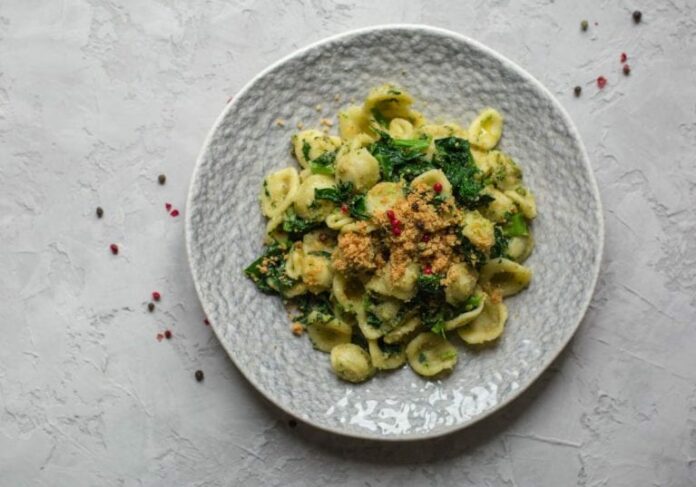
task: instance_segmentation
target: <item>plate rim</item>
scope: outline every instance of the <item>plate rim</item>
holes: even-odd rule
[[[236,101],[260,79],[281,65],[307,52],[340,39],[382,31],[414,31],[427,32],[468,44],[494,58],[529,81],[547,97],[562,116],[569,130],[569,134],[575,139],[579,146],[583,164],[588,171],[591,191],[597,204],[596,216],[598,224],[597,241],[597,256],[592,269],[591,285],[587,287],[579,315],[566,339],[542,364],[524,387],[520,387],[493,407],[463,422],[428,432],[391,435],[372,434],[340,429],[312,421],[304,420],[289,407],[276,400],[254,381],[237,362],[227,343],[222,339],[215,323],[211,320],[211,328],[231,361],[247,382],[268,401],[288,415],[325,432],[355,439],[394,443],[419,441],[443,437],[462,430],[480,422],[506,407],[531,387],[568,346],[586,315],[596,288],[603,258],[605,239],[605,227],[604,214],[599,189],[588,153],[578,130],[570,115],[548,88],[518,64],[491,48],[478,41],[458,32],[425,24],[396,23],[392,24],[380,24],[348,30],[313,42],[288,54],[273,62],[250,79],[225,106],[209,130],[197,157],[191,177],[186,203],[185,236],[188,265],[199,302],[207,317],[206,303],[194,269],[192,247],[193,224],[191,211],[199,173],[212,139]]]

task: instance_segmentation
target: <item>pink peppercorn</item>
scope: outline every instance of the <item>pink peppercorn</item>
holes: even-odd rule
[[[175,209],[173,211],[172,210],[170,214],[172,217],[176,217],[180,215],[179,210]]]
[[[599,76],[596,81],[597,83],[598,88],[602,89],[606,86],[607,82],[607,79],[603,76]]]
[[[119,251],[119,248],[117,244],[113,243],[111,244],[110,245],[110,250],[113,255],[117,255]]]
[[[443,189],[443,187],[441,183],[440,182],[436,182],[433,186],[433,190],[437,193],[440,193]]]
[[[154,301],[159,301],[161,298],[161,294],[157,291],[153,291],[152,293],[152,297]]]

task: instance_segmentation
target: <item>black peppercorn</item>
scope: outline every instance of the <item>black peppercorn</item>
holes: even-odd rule
[[[574,90],[574,94],[577,98],[578,97],[580,96],[582,92],[582,88],[579,86],[575,86]]]
[[[164,174],[160,174],[158,177],[158,181],[160,185],[164,185],[166,181],[166,176]]]
[[[631,70],[629,65],[628,64],[624,64],[623,67],[623,74],[627,76],[630,74]]]
[[[580,25],[582,31],[587,31],[589,26],[589,24],[587,20],[582,20]]]
[[[641,22],[642,18],[642,12],[638,10],[637,10],[633,12],[632,16],[634,23],[638,24],[639,23]]]
[[[194,376],[195,374],[195,377],[196,381],[201,382],[204,380],[204,374],[202,370],[196,370]]]
[[[96,210],[96,215],[98,218],[102,218],[103,216],[104,211],[103,210],[101,207],[97,207]]]
[[[155,307],[154,303],[150,302],[147,306],[149,312],[153,312],[155,308]]]

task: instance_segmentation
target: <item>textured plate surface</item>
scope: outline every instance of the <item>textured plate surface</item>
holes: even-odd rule
[[[518,66],[478,43],[454,33],[423,26],[385,26],[352,32],[317,43],[280,61],[256,77],[225,108],[207,138],[198,161],[190,189],[186,227],[189,259],[197,291],[215,332],[237,367],[261,393],[287,412],[318,427],[350,436],[399,440],[431,437],[454,431],[480,419],[512,400],[531,384],[554,359],[573,335],[591,298],[601,258],[603,229],[599,196],[586,154],[572,122],[547,90]],[[460,360],[452,376],[440,381],[425,381],[408,369],[379,375],[363,385],[354,386],[338,381],[330,370],[328,356],[313,350],[308,339],[293,338],[280,299],[261,294],[243,275],[243,268],[260,253],[264,225],[257,196],[265,172],[293,164],[288,144],[299,120],[309,127],[317,126],[320,117],[334,117],[340,105],[351,99],[361,102],[370,87],[389,81],[409,90],[420,103],[414,107],[431,119],[467,124],[483,106],[496,107],[506,118],[501,147],[522,165],[528,186],[536,192],[539,214],[533,225],[537,244],[528,264],[535,273],[530,289],[508,300],[511,318],[498,345],[478,352],[460,346]],[[278,117],[289,121],[284,128],[273,124]],[[324,105],[320,115],[314,107]],[[340,93],[343,103],[333,100]]]

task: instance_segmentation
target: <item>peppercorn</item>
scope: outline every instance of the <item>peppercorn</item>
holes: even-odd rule
[[[117,255],[119,251],[118,245],[114,243],[113,242],[110,246],[111,253],[114,255]]]
[[[597,83],[598,88],[602,89],[606,86],[607,82],[606,78],[603,76],[599,76],[596,81]]]
[[[638,10],[637,10],[633,12],[632,16],[634,23],[638,24],[639,23],[641,22],[642,18],[642,12]]]
[[[204,380],[204,374],[202,370],[196,370],[194,376],[195,374],[195,377],[196,381],[201,382]]]
[[[575,86],[574,91],[575,98],[580,96],[582,92],[582,88],[579,86]]]
[[[159,301],[161,298],[161,294],[157,291],[153,291],[152,293],[152,297],[154,301]]]
[[[164,334],[165,338],[169,340],[170,339],[172,338],[172,332],[169,330],[165,330]]]
[[[624,64],[623,67],[623,74],[627,76],[629,75],[631,70],[629,65],[628,64]]]
[[[166,177],[164,174],[160,174],[158,177],[158,181],[160,185],[164,185],[166,182]]]
[[[149,312],[153,312],[155,308],[155,307],[154,303],[150,302],[147,306]]]
[[[96,210],[96,215],[98,218],[102,218],[104,213],[102,208],[101,207],[97,207]]]
[[[581,30],[583,31],[587,31],[589,26],[589,24],[587,20],[582,20],[580,24]]]

